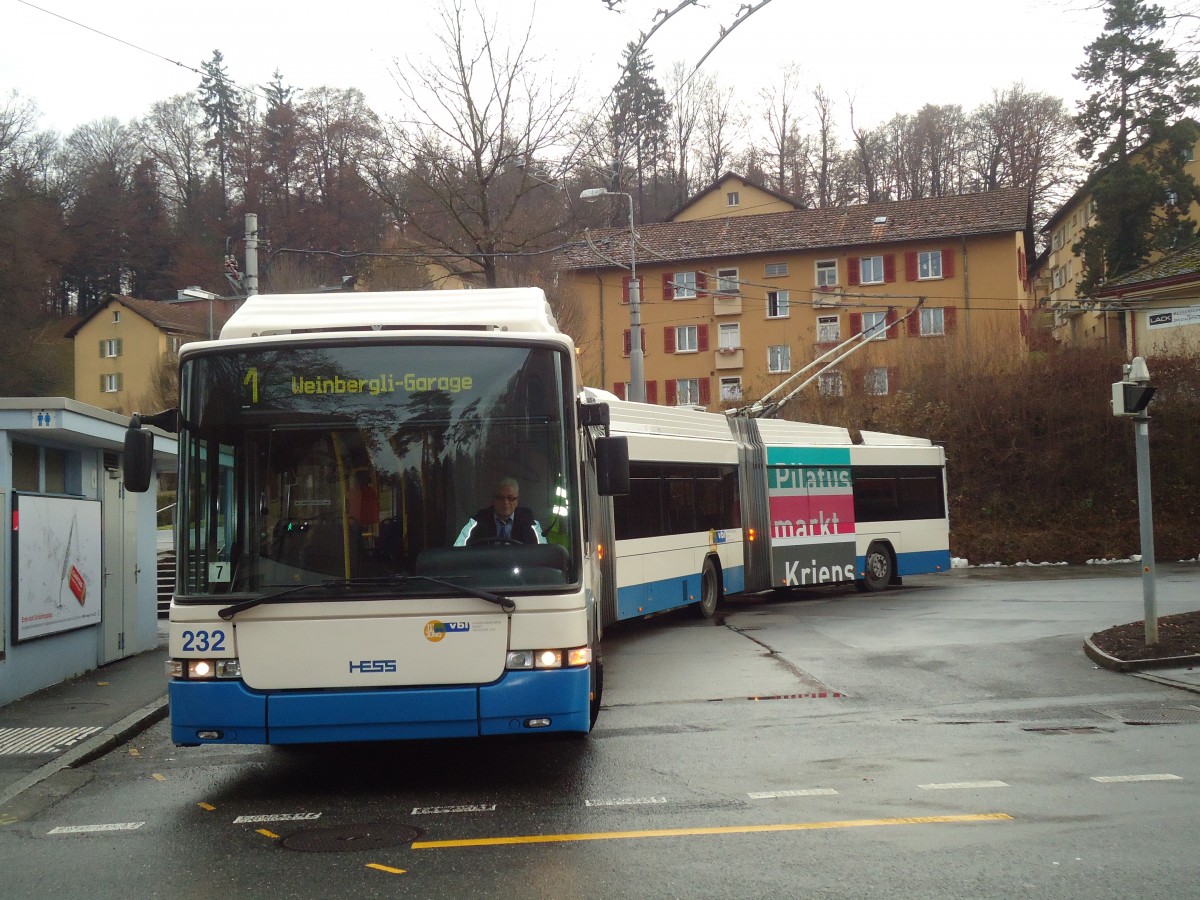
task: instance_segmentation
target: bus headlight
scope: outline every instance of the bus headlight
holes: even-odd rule
[[[508,652],[506,660],[506,668],[510,670],[555,669],[566,667],[580,667],[590,664],[592,660],[592,652],[590,646],[565,649],[518,650]]]
[[[167,663],[168,677],[175,679],[201,680],[241,678],[240,663],[238,659],[170,659]]]

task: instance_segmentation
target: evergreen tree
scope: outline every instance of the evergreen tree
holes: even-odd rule
[[[1081,133],[1077,148],[1082,156],[1099,164],[1088,185],[1095,203],[1095,219],[1072,250],[1082,258],[1084,269],[1078,295],[1089,296],[1096,287],[1145,263],[1153,253],[1181,245],[1195,236],[1195,224],[1184,213],[1200,196],[1196,183],[1184,170],[1185,154],[1196,142],[1196,123],[1180,117],[1200,101],[1200,62],[1180,59],[1159,37],[1165,21],[1163,8],[1142,0],[1107,0],[1103,33],[1086,48],[1087,59],[1075,76],[1093,89],[1081,106],[1075,122]]]
[[[613,146],[624,148],[626,155],[632,151],[638,184],[638,206],[643,204],[646,171],[656,175],[662,155],[667,145],[667,129],[671,108],[665,97],[665,92],[653,76],[653,61],[638,44],[632,42],[627,45],[623,72],[614,92],[612,115],[610,119]]]
[[[228,175],[233,141],[242,119],[241,105],[236,86],[229,79],[223,63],[223,56],[219,50],[214,50],[212,59],[200,65],[204,73],[199,88],[200,103],[205,115],[204,124],[214,134],[207,147],[216,152],[222,196],[228,205]]]

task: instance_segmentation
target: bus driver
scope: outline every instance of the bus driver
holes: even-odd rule
[[[496,485],[491,506],[476,512],[463,528],[455,541],[454,546],[461,546],[488,541],[539,544],[547,543],[540,525],[534,518],[531,508],[518,506],[519,496],[519,484],[514,478],[506,477],[499,480]]]

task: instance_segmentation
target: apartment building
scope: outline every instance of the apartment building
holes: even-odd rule
[[[233,311],[232,302],[219,299],[198,301],[160,302],[113,295],[64,335],[74,341],[75,379],[75,399],[112,412],[131,413],[152,399],[155,383],[165,366],[173,367],[180,347],[187,341],[200,340],[219,333],[220,327]]]
[[[1086,183],[1054,213],[1041,230],[1046,246],[1032,270],[1038,299],[1053,310],[1053,337],[1058,344],[1068,346],[1119,346],[1128,342],[1129,336],[1123,329],[1125,318],[1122,310],[1113,308],[1099,297],[1078,297],[1077,290],[1083,271],[1082,261],[1073,250],[1085,229],[1095,221],[1095,201]],[[1200,150],[1200,137],[1185,155],[1185,170],[1200,183],[1200,164],[1196,158]],[[1200,223],[1200,205],[1192,204],[1188,215]],[[1135,159],[1147,151],[1143,148],[1133,154]]]
[[[804,209],[729,172],[664,222],[637,226],[636,254],[647,402],[719,409],[754,401],[830,348],[856,335],[869,334],[871,345],[820,377],[813,387],[831,395],[855,391],[884,395],[897,390],[904,360],[954,347],[971,354],[1024,346],[1031,303],[1026,263],[1033,244],[1029,200],[1024,190],[1009,189],[980,194],[827,209]],[[630,228],[588,232],[558,257],[565,303],[570,303],[584,378],[625,397],[630,375]]]

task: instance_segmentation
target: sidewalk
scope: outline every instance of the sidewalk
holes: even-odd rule
[[[166,623],[160,620],[158,648],[110,664],[0,707],[0,806],[62,769],[81,765],[103,755],[167,715],[166,642]]]

